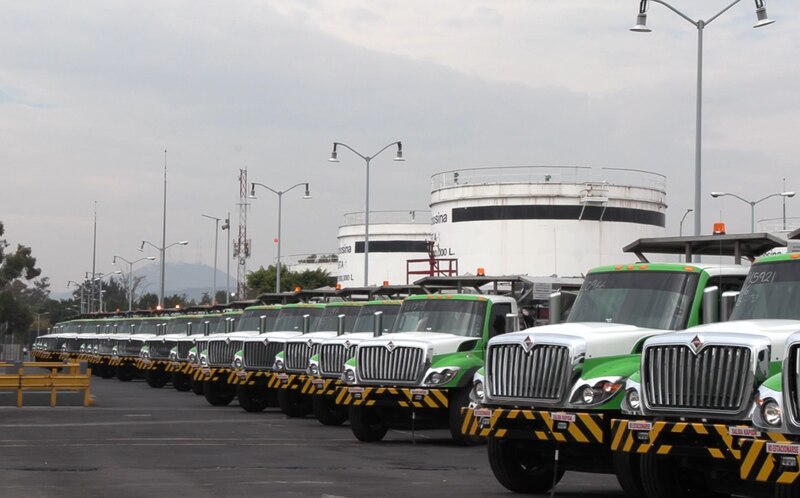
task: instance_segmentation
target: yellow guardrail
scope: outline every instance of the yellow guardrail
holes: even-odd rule
[[[17,407],[23,407],[23,392],[28,391],[50,391],[50,406],[54,408],[57,404],[57,391],[83,391],[83,406],[93,405],[90,392],[91,369],[87,368],[86,362],[71,362],[67,363],[57,362],[16,362],[14,363],[0,363],[0,369],[4,369],[6,373],[0,373],[0,390],[15,390],[17,394]]]

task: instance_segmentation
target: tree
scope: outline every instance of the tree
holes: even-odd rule
[[[291,272],[283,265],[281,268],[281,286],[283,291],[292,290],[298,286],[304,289],[314,289],[322,287],[331,287],[336,285],[336,277],[331,276],[328,272],[322,269],[310,270],[306,270],[302,272]],[[270,293],[275,292],[275,278],[277,274],[275,266],[271,265],[267,268],[261,267],[257,270],[250,273],[247,278],[247,286],[256,296],[265,293]]]
[[[32,250],[28,247],[19,244],[13,253],[6,252],[11,245],[4,239],[0,239],[0,334],[22,334],[28,329],[33,319],[33,314],[25,299],[27,290],[22,290],[28,286],[23,281],[30,281],[41,275],[41,269],[36,267],[36,259],[32,255]],[[48,283],[44,278],[27,296],[41,301],[41,293],[48,294]],[[4,235],[4,225],[0,221],[0,238]]]

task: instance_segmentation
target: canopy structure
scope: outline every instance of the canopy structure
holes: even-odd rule
[[[685,262],[690,263],[694,255],[732,256],[737,264],[741,264],[742,258],[745,258],[752,262],[758,257],[773,249],[787,246],[786,240],[768,233],[754,233],[752,234],[735,234],[671,237],[644,238],[637,240],[623,248],[624,252],[633,253],[643,262],[650,262],[643,254],[648,253],[685,255]]]

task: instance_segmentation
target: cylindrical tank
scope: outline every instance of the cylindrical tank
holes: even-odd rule
[[[510,167],[463,169],[438,173],[432,176],[431,219],[436,257],[457,258],[460,273],[474,273],[480,266],[489,275],[526,274],[532,276],[578,276],[595,266],[630,261],[631,255],[622,253],[622,247],[639,238],[664,236],[665,217],[666,177],[655,173],[630,169],[544,166],[516,166]]]
[[[370,211],[369,236],[369,285],[380,285],[386,282],[393,285],[407,283],[407,260],[428,259],[428,243],[431,239],[430,211],[425,210],[414,211]],[[343,287],[364,286],[364,259],[365,219],[364,212],[345,213],[345,222],[339,228],[338,282]]]

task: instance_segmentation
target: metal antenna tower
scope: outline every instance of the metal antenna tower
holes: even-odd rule
[[[247,212],[249,208],[248,195],[247,169],[240,169],[239,179],[240,183],[239,222],[239,227],[237,239],[234,243],[234,257],[237,262],[237,300],[245,299],[247,295],[247,281],[246,260],[250,257],[251,253],[250,241],[247,237]]]

